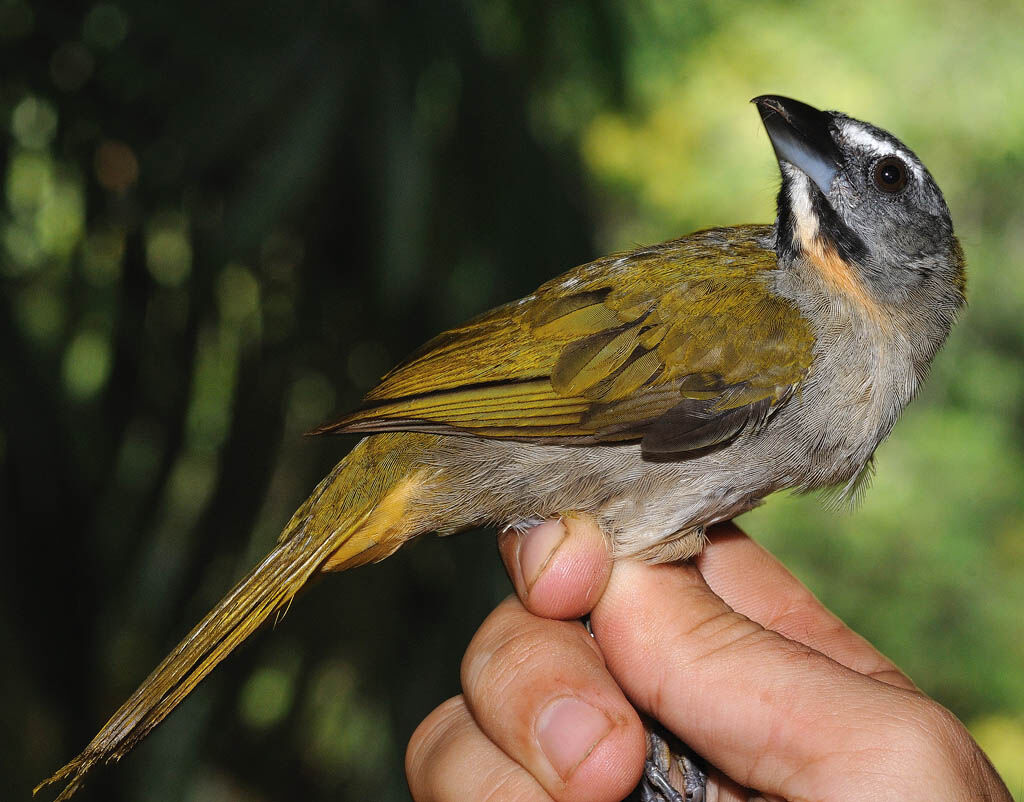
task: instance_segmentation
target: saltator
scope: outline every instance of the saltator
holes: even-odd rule
[[[275,548],[199,623],[128,699],[80,754],[46,782],[67,781],[59,799],[68,799],[94,764],[120,759],[153,729],[236,646],[291,599],[312,576],[383,559],[418,534],[448,534],[484,525],[517,527],[554,515],[590,515],[606,533],[614,556],[658,562],[687,559],[702,550],[705,526],[744,513],[776,490],[836,487],[850,495],[870,468],[872,456],[920,385],[964,302],[964,261],[942,193],[918,157],[890,133],[841,113],[821,111],[789,98],[766,95],[754,99],[779,163],[782,181],[774,224],[714,228],[577,267],[534,291],[434,338],[386,375],[359,409],[315,431],[322,433],[360,432],[368,435],[331,471],[289,521]]]

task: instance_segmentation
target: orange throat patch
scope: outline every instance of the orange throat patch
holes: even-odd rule
[[[818,223],[812,212],[808,212],[810,220],[804,215],[797,215],[792,241],[803,253],[809,263],[813,265],[827,288],[854,310],[862,313],[880,325],[887,325],[890,321],[885,309],[870,292],[859,275],[856,267],[842,258],[832,243],[821,235]]]

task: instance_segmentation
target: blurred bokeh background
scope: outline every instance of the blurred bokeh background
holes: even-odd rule
[[[1024,6],[1014,0],[962,4],[865,0],[857,3],[477,0],[450,3],[150,0],[74,4],[0,0],[0,655],[0,796],[15,800],[76,752],[192,623],[267,549],[293,509],[353,440],[302,438],[302,431],[353,405],[383,371],[432,334],[597,255],[712,225],[771,221],[778,169],[749,97],[773,91],[865,118],[892,130],[918,151],[946,192],[970,266],[970,307],[936,364],[931,382],[878,455],[878,476],[858,511],[830,511],[814,498],[776,498],[742,521],[830,605],[968,723],[1019,796],[1024,788],[1024,55]],[[401,761],[408,734],[433,706],[458,691],[458,662],[477,624],[509,589],[488,533],[421,541],[382,564],[317,582],[275,628],[255,635],[131,758],[91,779],[82,800],[399,800],[407,798]]]

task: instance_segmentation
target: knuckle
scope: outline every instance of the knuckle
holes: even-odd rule
[[[941,705],[925,697],[921,697],[921,711],[920,715],[921,725],[918,729],[925,748],[937,753],[946,760],[957,760],[973,752],[973,740],[962,723],[951,712]]]
[[[897,668],[880,657],[876,668],[866,671],[866,675],[880,682],[912,692],[916,690],[911,680]]]
[[[992,768],[963,724],[946,708],[917,692],[907,692],[901,711],[888,722],[889,737],[877,739],[889,744],[889,753],[899,756],[903,769],[938,784],[947,783],[950,788],[966,782],[980,787],[984,786]]]
[[[523,769],[517,764],[509,761],[486,774],[482,779],[481,787],[485,790],[480,802],[538,802],[547,795],[541,796],[538,787],[534,784],[523,783]]]
[[[406,752],[405,767],[411,797],[417,802],[449,802],[453,800],[471,799],[483,802],[539,802],[550,799],[520,765],[505,755],[479,731],[463,699],[460,695],[448,700],[431,712],[412,735]]]
[[[463,657],[460,671],[463,688],[475,687],[478,683],[480,671],[490,660],[494,651],[499,648],[500,644],[518,630],[514,607],[510,600],[506,599],[484,620],[474,635]]]
[[[700,648],[693,650],[694,659],[702,661],[714,657],[724,651],[739,648],[747,644],[758,644],[767,634],[764,628],[747,617],[728,608],[723,608],[693,624],[685,634],[686,638],[700,643]]]
[[[445,753],[449,751],[453,738],[467,724],[467,714],[464,702],[460,695],[446,701],[433,710],[418,726],[411,737],[405,754],[405,769],[414,797],[418,800],[434,799],[446,766]]]
[[[837,619],[827,618],[823,621],[820,612],[820,605],[809,591],[795,593],[793,597],[784,597],[777,602],[776,609],[767,616],[764,622],[765,628],[783,633],[791,639],[807,643],[813,635],[820,639],[833,638],[846,630],[845,624]]]
[[[730,652],[744,648],[746,644],[760,641],[766,634],[764,629],[740,614],[730,610],[724,610],[697,622],[685,632],[686,645],[676,651],[683,659],[667,661],[661,659],[653,661],[654,670],[648,698],[653,710],[664,710],[675,704],[681,692],[682,680],[689,670],[709,670],[717,672],[720,664]]]
[[[877,735],[910,762],[918,765],[951,766],[962,756],[969,753],[972,740],[964,727],[956,717],[942,706],[918,692],[906,692],[897,690],[897,701],[891,705],[892,713],[884,720],[878,721]]]
[[[578,667],[583,667],[577,656],[581,653],[587,655],[587,662],[604,663],[600,653],[583,627],[575,622],[556,621],[538,618],[527,612],[516,601],[514,609],[503,609],[505,605],[500,606],[483,624],[471,643],[463,659],[461,673],[462,684],[468,705],[473,709],[484,700],[505,698],[510,691],[532,683],[539,677],[550,677],[550,669],[563,658],[574,657],[571,661]]]
[[[529,625],[505,629],[484,648],[475,653],[467,665],[463,677],[463,688],[471,703],[483,697],[501,699],[507,693],[512,685],[528,680],[538,666],[544,663],[549,650],[537,628]]]

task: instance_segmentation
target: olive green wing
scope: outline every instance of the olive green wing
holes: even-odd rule
[[[432,340],[389,373],[366,397],[362,408],[314,433],[413,430],[568,444],[641,440],[645,453],[679,453],[721,444],[747,427],[762,425],[799,385],[810,367],[814,337],[795,306],[770,291],[771,272],[776,266],[775,253],[766,246],[771,229],[751,226],[703,231],[675,241],[583,265],[539,288],[533,295],[498,308]]]

